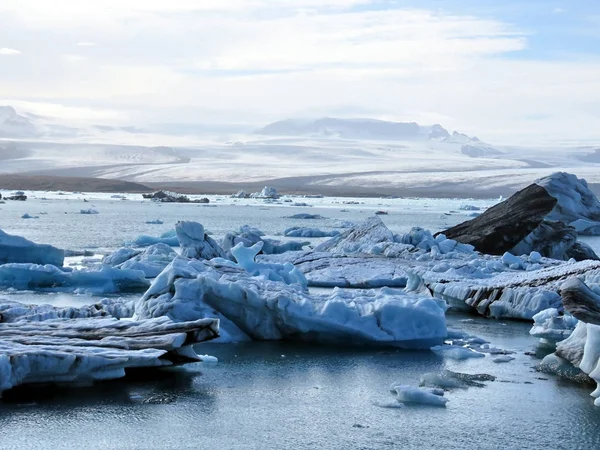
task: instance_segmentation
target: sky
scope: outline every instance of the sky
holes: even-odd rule
[[[294,117],[365,117],[441,125],[491,140],[508,142],[587,141],[600,140],[600,0],[425,0],[419,1],[333,0],[2,0],[0,7],[0,104],[70,122],[133,125],[180,123],[263,125],[272,121]]]

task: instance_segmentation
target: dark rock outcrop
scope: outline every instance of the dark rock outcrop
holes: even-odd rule
[[[598,259],[598,257],[589,246],[577,241],[576,229],[557,220],[547,220],[558,202],[545,188],[536,184],[532,184],[512,196],[507,200],[489,209],[478,217],[462,223],[442,232],[446,237],[474,246],[476,250],[486,254],[501,255],[506,251],[518,255],[536,251],[543,256],[559,259],[573,258],[577,260]]]
[[[583,322],[596,325],[600,325],[600,296],[589,288],[580,278],[572,278],[563,284],[560,291],[564,307],[572,316]]]

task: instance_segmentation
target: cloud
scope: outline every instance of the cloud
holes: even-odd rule
[[[8,12],[0,17],[0,42],[9,42],[23,51],[22,56],[10,61],[0,73],[0,97],[15,101],[80,107],[89,105],[100,110],[118,110],[132,122],[263,122],[298,115],[365,115],[400,120],[437,121],[446,126],[493,138],[561,135],[600,136],[593,106],[600,103],[600,62],[599,58],[542,60],[532,47],[535,24],[520,25],[490,13],[478,15],[472,7],[467,14],[427,8],[403,8],[401,3],[359,0],[106,0],[100,10],[90,2],[63,0],[59,4],[40,0],[3,0],[3,9]],[[544,10],[552,11],[551,1]]]
[[[10,48],[0,48],[0,55],[5,56],[7,56],[18,55],[22,53],[18,50]]]

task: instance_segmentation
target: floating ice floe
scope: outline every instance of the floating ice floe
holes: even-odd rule
[[[478,352],[462,346],[454,345],[439,345],[437,346],[431,347],[431,351],[443,357],[455,360],[464,360],[474,358],[480,358],[485,357],[485,354]]]
[[[79,270],[69,270],[50,265],[25,264],[13,263],[0,265],[0,287],[21,290],[32,290],[50,292],[69,292],[93,294],[110,294],[123,292],[139,292],[145,290],[149,285],[142,271],[122,269],[118,269],[105,265],[91,269]]]
[[[58,266],[62,266],[64,262],[64,251],[55,247],[48,245],[34,243],[22,237],[7,234],[0,230],[0,264],[11,263],[22,263],[45,264],[50,264]]]
[[[558,201],[550,213],[546,216],[546,220],[553,220],[560,221],[574,227],[579,234],[586,235],[600,235],[600,202],[594,194],[589,188],[586,180],[577,178],[574,174],[559,172],[535,181],[536,184],[543,187],[549,194]]]
[[[263,191],[251,194],[250,195],[251,198],[270,199],[277,199],[281,196],[278,193],[276,188],[269,186],[265,186],[262,190]],[[239,194],[244,191],[240,191],[237,195],[239,196]],[[237,197],[240,198],[246,198],[244,197]]]
[[[541,342],[545,344],[554,345],[559,341],[563,340],[570,336],[577,324],[578,320],[569,314],[560,314],[559,310],[555,308],[552,308],[541,311],[533,316],[534,324],[529,333],[533,336],[540,338]]]
[[[156,278],[149,289],[136,304],[136,318],[148,318],[166,315],[175,320],[193,320],[207,316],[221,319],[221,334],[224,340],[239,340],[248,337],[259,340],[290,340],[348,345],[391,345],[407,348],[427,348],[441,343],[447,334],[443,304],[433,299],[388,289],[365,291],[344,291],[336,289],[328,295],[309,295],[299,283],[287,284],[281,281],[272,281],[268,271],[258,269],[259,276],[253,276],[241,267],[249,263],[241,258],[239,266],[225,260],[200,261],[177,258]]]
[[[423,267],[413,267],[407,271],[409,275],[407,289],[418,290],[425,287],[435,296],[446,300],[452,308],[473,308],[482,315],[500,318],[504,317],[531,320],[535,314],[552,307],[563,311],[562,301],[559,291],[561,284],[570,277],[577,276],[592,282],[600,281],[600,261],[584,261],[572,263],[565,263],[549,260],[548,266],[533,270],[515,270],[514,265],[499,272],[484,273],[480,270],[474,270],[476,265],[457,267],[441,272],[436,272]],[[481,259],[485,264],[495,264],[493,260]]]
[[[155,278],[178,254],[169,246],[165,244],[155,244],[144,249],[144,250],[128,248],[121,248],[103,258],[102,263],[116,268],[123,269],[139,270],[143,272],[146,278]]]
[[[166,317],[140,321],[119,320],[114,318],[60,319],[29,322],[0,323],[0,393],[21,384],[57,382],[85,382],[125,377],[125,369],[161,367],[203,360],[193,351],[192,344],[218,337],[218,321],[211,319],[175,323]]]
[[[179,246],[179,241],[176,234],[175,229],[164,232],[160,237],[156,237],[147,235],[140,235],[130,242],[126,242],[125,245],[131,245],[137,247],[146,247],[157,244],[164,244],[173,247]]]
[[[328,237],[332,237],[341,233],[336,230],[329,231],[321,230],[316,228],[298,227],[292,227],[284,230],[284,236],[291,237],[317,238]]]
[[[181,255],[185,257],[196,259],[210,259],[218,257],[225,257],[225,253],[216,241],[206,234],[204,228],[200,223],[188,221],[181,221],[176,224],[175,230],[181,249]]]
[[[435,406],[446,406],[448,399],[444,397],[444,390],[437,388],[415,387],[407,385],[397,384],[393,384],[391,390],[397,394],[396,400],[401,403],[406,404],[417,404]]]
[[[313,220],[321,219],[325,219],[326,218],[318,214],[300,213],[299,213],[288,217],[286,218],[292,219]]]
[[[555,353],[545,357],[538,369],[544,371],[550,371],[566,377],[578,380],[582,379],[582,373],[586,375],[597,383],[597,389],[590,394],[595,398],[595,405],[600,407],[600,288],[597,282],[588,286],[580,278],[571,278],[561,286],[561,293],[566,310],[579,320],[575,328],[569,337],[557,343]]]
[[[310,242],[305,242],[292,241],[282,242],[272,239],[263,238],[264,232],[256,228],[244,225],[237,231],[230,232],[225,235],[222,241],[222,248],[227,252],[240,243],[246,247],[251,247],[259,242],[263,242],[262,253],[269,254],[280,254],[292,251],[299,251]]]
[[[134,301],[124,301],[119,298],[106,298],[98,301],[93,304],[79,307],[71,306],[59,307],[47,304],[25,304],[0,297],[0,315],[1,319],[0,323],[9,323],[21,321],[28,321],[33,322],[54,319],[68,319],[102,317],[127,318],[134,314]]]

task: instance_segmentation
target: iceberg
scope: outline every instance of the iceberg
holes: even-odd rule
[[[138,270],[144,272],[145,278],[154,278],[160,274],[178,254],[169,246],[165,244],[155,244],[143,250],[128,248],[121,248],[103,258],[102,263],[120,269]]]
[[[285,230],[283,234],[287,237],[294,237],[315,238],[330,237],[337,236],[340,232],[336,230],[328,231],[321,230],[316,228],[298,227],[292,227]]]
[[[143,272],[136,270],[118,269],[105,265],[92,269],[67,271],[52,265],[44,265],[17,263],[0,265],[0,287],[22,290],[32,290],[50,292],[68,292],[94,294],[109,294],[125,292],[140,292],[148,288],[149,284],[145,277]]]
[[[176,235],[175,230],[169,230],[161,235],[160,237],[156,237],[147,235],[140,235],[134,239],[135,240],[124,245],[131,245],[137,247],[147,247],[153,245],[160,244],[164,244],[173,247],[179,246],[179,241]]]
[[[556,204],[546,217],[546,220],[553,220],[562,222],[575,228],[579,234],[586,235],[600,235],[600,202],[593,192],[589,188],[586,180],[577,178],[576,175],[563,172],[559,172],[540,179],[534,182],[545,189],[550,195],[556,199]]]
[[[48,245],[34,243],[22,237],[7,234],[0,230],[0,264],[13,263],[52,264],[50,265],[61,266],[64,264],[64,251],[55,247]]]
[[[568,260],[573,257],[577,260],[599,259],[589,246],[577,240],[578,234],[591,230],[600,223],[583,226],[581,220],[600,220],[600,203],[588,188],[584,180],[579,180],[573,175],[562,173],[556,173],[533,184],[516,193],[507,200],[492,207],[474,219],[464,222],[442,232],[446,236],[460,242],[473,245],[480,252],[493,255],[499,255],[509,252],[516,255],[528,254],[534,250],[547,258]]]
[[[290,241],[284,242],[272,239],[263,238],[264,234],[261,230],[244,225],[237,231],[230,232],[225,235],[222,240],[222,248],[229,254],[232,248],[241,243],[246,247],[250,247],[262,241],[263,245],[261,252],[267,254],[280,254],[288,252],[302,250],[303,247],[309,244],[309,242]]]
[[[535,263],[528,263],[527,258],[519,257],[523,265],[531,264],[534,270],[516,270],[513,263],[507,268],[504,260],[498,267],[499,260],[484,256],[480,259],[473,259],[469,264],[450,267],[446,270],[437,272],[429,266],[414,266],[407,270],[408,275],[407,290],[418,291],[425,288],[436,297],[446,300],[452,308],[469,310],[474,309],[481,315],[499,318],[512,318],[530,320],[539,312],[551,308],[564,311],[560,293],[561,283],[574,276],[593,282],[600,280],[600,261],[584,261],[572,263],[548,260],[545,267]]]
[[[220,318],[222,335],[231,336],[246,336],[259,340],[289,340],[346,345],[391,345],[404,348],[428,348],[441,343],[447,334],[444,305],[434,299],[418,295],[410,295],[397,290],[385,289],[366,291],[345,291],[337,289],[327,295],[310,295],[297,283],[291,284],[269,280],[270,276],[263,271],[256,277],[227,260],[197,261],[179,257],[174,260],[154,281],[135,307],[136,317],[141,319],[166,315],[174,320],[194,320],[206,317]]]
[[[444,396],[443,398],[444,393],[443,389],[433,388],[416,387],[398,384],[399,385],[393,385],[392,389],[397,395],[397,401],[406,404],[406,403],[419,404],[434,406],[445,406],[448,401]]]
[[[281,196],[278,193],[276,188],[269,186],[265,186],[262,190],[261,192],[251,194],[250,197],[252,198],[273,199],[277,199]],[[246,198],[241,196],[242,193],[245,194],[242,190],[236,194],[237,198]]]
[[[554,308],[550,308],[542,311],[533,316],[534,324],[529,333],[533,336],[539,337],[544,344],[554,344],[567,338],[571,335],[577,324],[578,320],[569,314],[561,315],[558,309]]]
[[[20,321],[12,323],[0,323],[0,393],[21,384],[57,382],[84,382],[119,378],[124,377],[128,368],[143,368],[162,367],[202,360],[194,351],[191,345],[218,337],[218,321],[210,319],[176,323],[165,317],[140,321],[119,320],[114,318],[52,319],[39,322]]]
[[[187,221],[181,221],[176,224],[175,232],[181,248],[181,255],[185,257],[196,259],[210,259],[218,257],[225,258],[225,253],[216,241],[206,234],[204,228],[200,223]]]
[[[540,365],[540,370],[548,370],[580,381],[581,377],[576,371],[579,370],[597,383],[597,387],[590,395],[595,398],[594,404],[600,407],[600,295],[597,281],[589,287],[580,278],[572,278],[563,283],[561,290],[565,309],[573,316],[579,320],[575,328],[568,338],[557,343],[555,353],[547,356]]]

